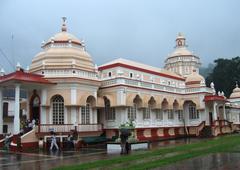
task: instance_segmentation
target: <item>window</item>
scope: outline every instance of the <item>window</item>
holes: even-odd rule
[[[199,113],[197,109],[196,111],[196,106],[194,104],[190,104],[189,107],[189,119],[198,119],[199,117]]]
[[[3,115],[4,117],[8,116],[8,102],[4,102],[3,105]]]
[[[133,77],[133,73],[129,73],[129,77],[132,78]]]
[[[136,118],[137,105],[135,103],[134,106],[130,107],[128,107],[128,119],[131,120],[135,120]]]
[[[88,103],[87,102],[86,106],[81,107],[81,123],[84,124],[90,124],[90,104]]]
[[[115,108],[111,108],[110,105],[110,101],[107,99],[105,99],[105,110],[106,120],[115,120]]]
[[[52,101],[52,108],[53,110],[52,109],[53,115],[53,124],[64,124],[64,100],[62,96],[58,95],[54,96],[54,97]]]
[[[168,119],[174,119],[174,114],[173,110],[167,110],[168,115]]]
[[[178,116],[178,120],[181,120],[179,121],[183,120],[183,111],[181,110],[176,110],[176,112]]]
[[[151,108],[149,106],[148,108],[144,108],[143,111],[143,119],[150,119]]]
[[[156,112],[156,119],[161,120],[163,120],[163,111],[161,109],[157,109]]]
[[[110,72],[108,72],[108,77],[111,77],[112,75],[112,73]]]
[[[8,133],[8,125],[3,125],[3,133]]]

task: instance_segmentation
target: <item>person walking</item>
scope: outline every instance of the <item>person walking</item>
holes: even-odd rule
[[[55,133],[53,133],[51,137],[51,145],[50,150],[52,150],[54,146],[55,146],[58,151],[59,148],[57,144]]]
[[[120,136],[121,144],[120,142],[121,148],[121,154],[124,154],[126,150],[124,149],[126,149],[126,145],[127,137],[124,133],[121,133]]]
[[[67,148],[69,149],[73,149],[74,147],[73,140],[73,136],[69,134],[67,138]]]

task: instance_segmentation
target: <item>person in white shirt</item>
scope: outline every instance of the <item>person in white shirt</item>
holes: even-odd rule
[[[54,145],[58,151],[59,147],[58,147],[55,134],[53,133],[51,137],[51,145],[50,150],[54,149],[53,148]]]

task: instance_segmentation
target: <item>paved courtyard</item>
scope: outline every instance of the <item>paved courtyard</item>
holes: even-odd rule
[[[78,151],[63,151],[59,152],[55,151],[56,152],[34,153],[17,153],[0,151],[0,169],[9,170],[24,170],[28,169],[35,170],[45,170],[60,166],[61,165],[66,165],[79,163],[92,161],[102,159],[106,159],[106,158],[119,155],[120,154],[112,155],[108,155],[104,149],[87,149],[80,152]]]
[[[34,170],[45,170],[49,169],[63,165],[68,165],[98,160],[111,158],[117,156],[121,155],[118,153],[108,155],[105,148],[87,148],[80,151],[58,151],[52,152],[26,153],[16,153],[12,152],[0,151],[0,169],[7,170],[27,170],[25,169]],[[175,164],[169,166],[157,168],[163,170],[210,170],[229,170],[240,169],[240,148],[236,148],[235,150],[230,153],[221,153],[204,156],[191,159],[179,162]],[[193,138],[188,140],[184,139],[163,141],[151,144],[152,149],[156,148],[169,146],[174,145],[180,145],[186,143],[193,143],[202,139]]]

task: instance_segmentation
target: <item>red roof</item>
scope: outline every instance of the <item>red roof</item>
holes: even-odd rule
[[[43,77],[42,75],[35,74],[31,73],[27,73],[23,71],[18,71],[2,76],[0,76],[0,84],[5,82],[12,81],[28,82],[31,83],[48,84],[55,84],[51,82],[44,78]]]
[[[111,64],[99,67],[98,69],[99,71],[111,68],[118,67],[122,67],[135,70],[144,72],[157,75],[160,76],[161,76],[174,79],[179,80],[180,80],[184,81],[185,79],[180,77],[172,76],[174,75],[169,75],[167,74],[154,71],[143,68],[140,68],[135,66],[129,65],[122,63],[114,63],[112,64]]]
[[[205,102],[212,101],[226,101],[224,97],[225,96],[212,95],[208,95],[210,96],[205,96],[204,99]]]

